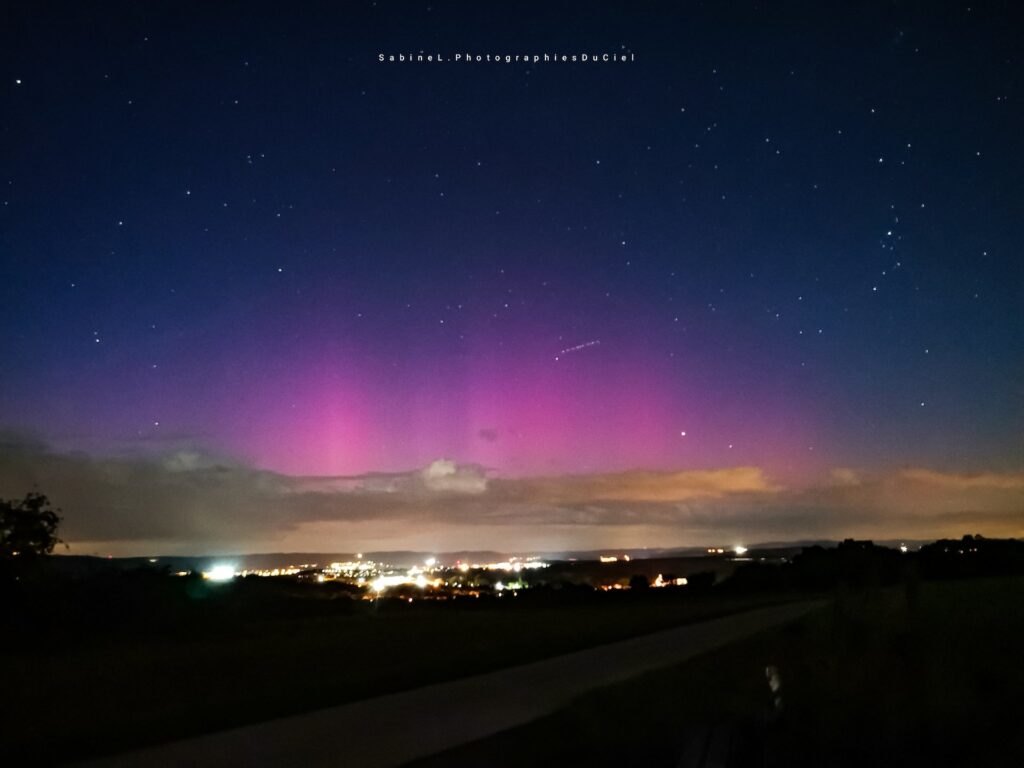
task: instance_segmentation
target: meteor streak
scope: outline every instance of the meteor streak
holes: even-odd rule
[[[596,346],[600,344],[600,340],[598,339],[579,344],[575,346],[563,349],[556,355],[555,360],[558,361],[560,357],[570,353],[579,351],[591,347]]]

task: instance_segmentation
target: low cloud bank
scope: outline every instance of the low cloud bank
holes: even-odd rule
[[[228,548],[235,551],[358,549],[387,541],[394,547],[421,546],[424,531],[440,545],[453,540],[472,547],[542,548],[545,541],[603,546],[696,545],[725,541],[857,536],[925,538],[974,532],[1005,536],[1024,534],[1024,473],[945,473],[925,468],[908,468],[875,474],[837,467],[820,483],[798,488],[781,486],[757,466],[671,472],[639,471],[517,478],[498,478],[481,466],[438,460],[419,470],[344,477],[298,477],[262,470],[187,447],[162,454],[107,457],[56,451],[46,444],[14,435],[0,435],[0,497],[15,497],[37,488],[65,510],[62,534],[75,550],[101,549],[119,554]]]

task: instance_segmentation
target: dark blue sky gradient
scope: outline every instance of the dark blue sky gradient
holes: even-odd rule
[[[517,473],[755,465],[786,474],[837,466],[924,466],[962,471],[1019,469],[1022,465],[1024,317],[1021,14],[1015,3],[865,3],[839,10],[818,4],[552,3],[345,2],[316,4],[9,4],[3,26],[0,140],[1,427],[100,452],[186,440],[281,471],[320,474],[409,469],[443,456]],[[632,64],[379,63],[377,54],[424,53],[636,53]]]

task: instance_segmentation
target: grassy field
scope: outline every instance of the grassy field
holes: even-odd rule
[[[685,664],[590,694],[556,715],[415,764],[419,768],[447,766],[668,766],[713,764],[755,766],[889,765],[1024,766],[1024,743],[1019,728],[1024,719],[1024,579],[1008,578],[926,583],[918,587],[838,593],[832,605],[795,624],[751,638]],[[774,694],[768,685],[768,668],[773,668],[781,687]],[[717,763],[700,763],[702,753],[722,760]]]
[[[455,603],[394,603],[384,606],[341,600],[338,613],[320,611],[312,616],[268,616],[257,610],[231,616],[232,600],[181,623],[155,618],[115,623],[108,629],[93,622],[85,632],[61,624],[37,638],[21,633],[6,633],[0,648],[5,690],[0,706],[7,755],[37,764],[104,754],[469,675],[764,604],[765,598],[689,595],[668,590],[652,590],[646,594],[610,593],[557,602],[504,599]]]

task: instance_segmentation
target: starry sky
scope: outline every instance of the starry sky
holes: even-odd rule
[[[967,525],[1024,533],[1024,259],[1024,100],[1020,9],[1013,3],[865,3],[839,9],[808,3],[494,3],[361,1],[311,4],[8,3],[0,37],[0,298],[4,306],[0,351],[0,496],[40,487],[66,508],[67,538],[82,551],[336,546],[555,546],[711,542],[723,535],[790,536],[857,532],[943,534]],[[453,61],[455,56],[614,55],[626,61]],[[902,517],[910,499],[933,498],[912,521]],[[445,61],[389,61],[422,53]]]

